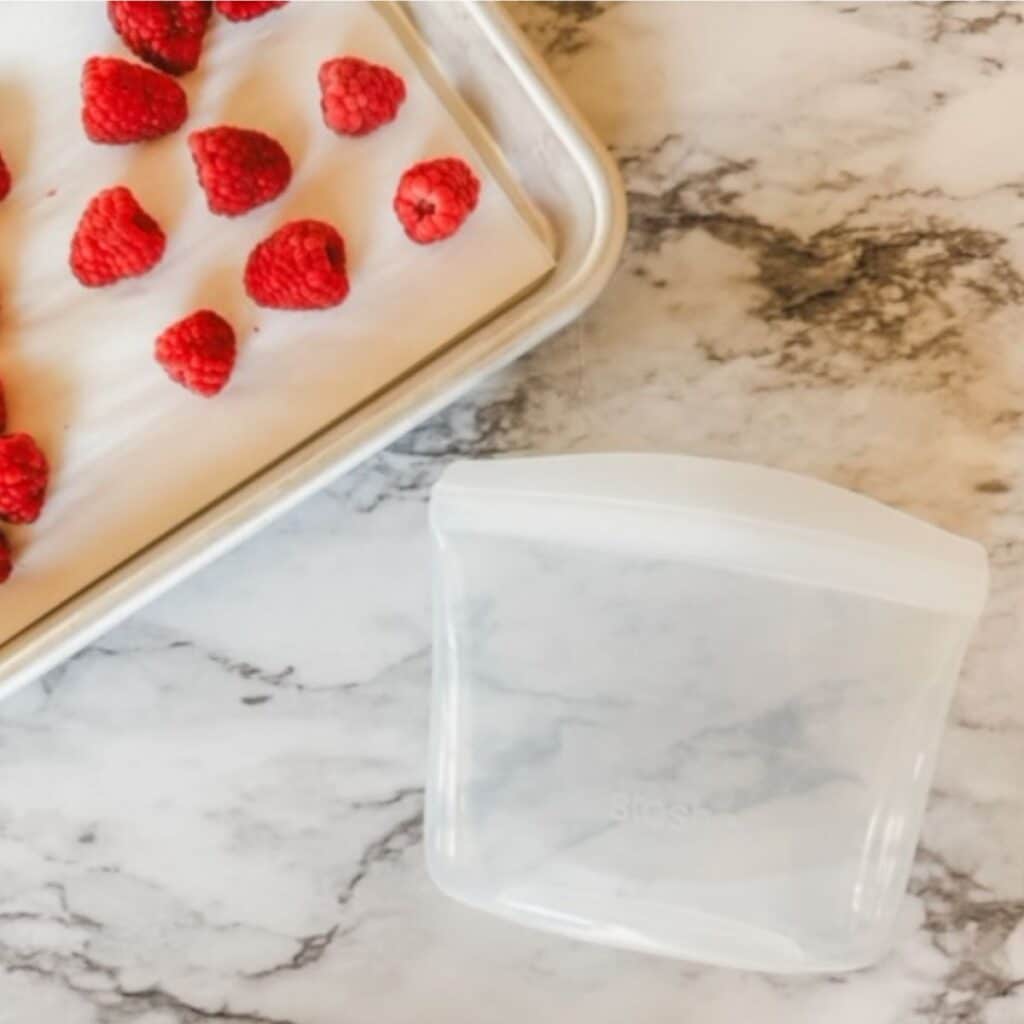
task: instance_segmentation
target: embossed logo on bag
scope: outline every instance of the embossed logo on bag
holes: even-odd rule
[[[709,817],[709,811],[692,803],[634,791],[616,791],[611,794],[609,805],[609,816],[612,821],[655,829],[680,830],[697,820]]]

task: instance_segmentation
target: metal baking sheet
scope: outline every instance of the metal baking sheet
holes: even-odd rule
[[[102,575],[376,394],[536,286],[553,267],[553,252],[542,236],[543,216],[506,175],[502,182],[465,131],[394,25],[369,3],[294,3],[241,26],[216,18],[206,40],[201,71],[183,80],[190,92],[189,129],[226,122],[268,131],[293,155],[294,175],[282,197],[237,218],[211,217],[182,131],[138,146],[96,146],[81,131],[77,94],[80,63],[88,54],[120,48],[102,5],[13,3],[0,5],[0,109],[18,116],[0,122],[0,146],[14,166],[15,189],[0,207],[1,269],[0,372],[8,398],[11,428],[36,435],[54,468],[51,492],[40,523],[3,531],[15,548],[15,577],[0,589],[0,644]],[[306,312],[261,309],[246,297],[241,271],[243,255],[282,223],[302,217],[323,218],[338,226],[347,241],[351,293],[341,308]],[[115,183],[129,186],[168,232],[167,253],[151,272],[107,288],[82,288],[62,258],[83,207],[96,192]],[[391,210],[393,191],[400,171],[422,157],[461,154],[482,178],[479,204],[463,230],[440,246],[412,245]],[[362,138],[340,138],[323,126],[315,68],[338,53],[356,53],[397,69],[407,81],[407,96],[396,123]],[[170,384],[153,358],[152,340],[165,325],[204,305],[226,316],[238,332],[240,356],[229,388],[209,402]],[[49,42],[40,52],[22,38],[35,29]]]
[[[574,317],[596,296],[616,263],[625,227],[624,198],[614,165],[565,99],[545,68],[497,5],[470,3],[379,5],[437,92],[442,95],[496,175],[507,175],[511,195],[517,180],[545,215],[537,219],[526,204],[523,212],[556,249],[556,268],[539,287],[308,439],[60,605],[0,648],[0,694],[10,691],[62,660],[141,606],[457,397],[493,370],[521,354]]]

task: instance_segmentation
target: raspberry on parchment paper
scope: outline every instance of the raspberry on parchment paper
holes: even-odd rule
[[[454,234],[477,205],[481,186],[480,181],[468,164],[459,158],[448,157],[418,163],[408,169],[401,177],[394,200],[394,209],[409,238],[421,244],[436,242]]]
[[[248,257],[244,274],[244,282],[248,295],[259,305],[272,308],[301,310],[329,308],[340,304],[348,294],[349,284],[346,272],[346,255],[343,238],[330,224],[308,218],[287,223],[255,247]]]
[[[154,139],[175,131],[184,123],[188,114],[187,98],[180,85],[172,78],[162,72],[118,58],[92,56],[85,62],[81,79],[82,121],[87,137],[94,142],[121,144]]]
[[[49,468],[46,458],[30,435],[22,433],[0,436],[0,519],[11,523],[22,524],[32,523],[38,518],[44,502],[49,476]]]
[[[211,14],[211,3],[192,0],[108,0],[107,9],[110,22],[129,49],[144,61],[172,74],[179,75],[195,68],[199,61],[203,40]]]
[[[3,159],[2,154],[0,154],[0,202],[6,197],[10,190],[12,182],[10,173]]]
[[[109,285],[125,277],[143,274],[157,264],[163,255],[167,239],[156,221],[145,212],[129,189],[118,186],[100,192],[90,201],[81,217],[71,243],[70,264],[72,271],[82,284],[91,287]]]
[[[200,183],[206,194],[209,208],[213,213],[231,216],[237,216],[274,199],[283,192],[291,180],[292,166],[287,153],[278,141],[263,133],[229,126],[219,126],[191,133],[188,140]]]
[[[171,379],[199,395],[210,397],[220,392],[228,382],[236,361],[236,342],[234,330],[228,322],[214,311],[202,309],[171,325],[156,340],[155,357]]]
[[[218,12],[229,20],[237,22],[248,21],[262,16],[270,11],[286,5],[287,0],[215,0],[215,6]]]
[[[402,78],[385,66],[374,64],[357,57],[348,56],[329,60],[321,65],[318,75],[321,92],[321,107],[325,124],[338,133],[355,136],[364,135],[393,120],[406,97],[406,88]]]

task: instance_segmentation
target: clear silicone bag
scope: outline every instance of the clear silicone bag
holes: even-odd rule
[[[737,463],[661,455],[590,455],[458,463],[435,486],[431,507],[436,589],[435,675],[426,841],[429,872],[449,895],[517,921],[594,941],[700,960],[770,971],[834,971],[866,965],[884,954],[908,878],[941,730],[966,645],[985,600],[989,572],[982,547],[851,492],[792,474]]]

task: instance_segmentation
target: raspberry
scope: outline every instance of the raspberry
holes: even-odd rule
[[[26,434],[13,434],[0,437],[0,519],[13,523],[33,523],[38,517],[44,501],[49,475],[47,460],[32,438]]]
[[[230,324],[215,312],[203,309],[171,325],[157,339],[155,353],[157,361],[162,365],[172,380],[201,395],[209,397],[218,393],[226,385],[234,367],[236,352],[235,334]]]
[[[276,198],[288,185],[292,171],[291,162],[285,150],[277,141],[261,132],[225,126],[193,132],[189,137],[189,144],[196,166],[200,183],[206,193],[209,208],[213,213],[235,216]]]
[[[211,3],[192,0],[109,0],[107,7],[109,19],[115,30],[130,50],[143,60],[162,70],[178,75],[194,69],[198,64],[203,38],[211,13]]]
[[[12,561],[10,545],[5,535],[0,531],[0,584],[6,581],[12,573]]]
[[[453,235],[477,205],[481,183],[470,167],[460,158],[441,158],[416,164],[407,170],[401,177],[394,200],[394,209],[409,238],[423,244],[435,242]]]
[[[325,125],[339,133],[349,135],[364,135],[393,120],[407,94],[403,79],[386,67],[370,63],[354,56],[329,60],[320,66],[318,77],[322,95],[321,104]]]
[[[349,285],[345,270],[345,241],[331,225],[315,220],[298,220],[286,224],[254,248],[247,261],[244,277],[247,294],[259,305],[283,309],[310,309],[327,308],[340,304],[348,294]]]
[[[92,141],[100,143],[128,143],[157,138],[176,130],[185,122],[188,112],[186,95],[177,82],[161,72],[117,58],[93,56],[85,62],[81,81],[82,121],[86,134]]]
[[[215,6],[219,13],[228,19],[235,22],[248,21],[260,17],[272,10],[285,5],[288,0],[215,0]]]
[[[11,187],[11,177],[8,169],[1,155],[0,156],[0,202],[4,199],[9,192]]]
[[[160,261],[167,242],[162,229],[142,208],[129,190],[122,185],[99,192],[88,204],[80,220],[71,244],[70,265],[75,275],[82,284],[90,287],[108,285],[122,278],[145,273]]]

